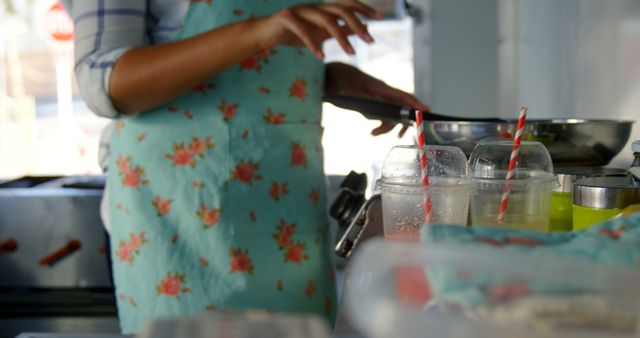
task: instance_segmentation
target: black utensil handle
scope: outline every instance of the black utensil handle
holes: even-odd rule
[[[415,121],[415,117],[416,109],[395,104],[371,99],[341,95],[326,95],[323,100],[330,103],[338,107],[359,112],[368,119],[387,120],[397,122],[410,124]],[[503,123],[508,121],[496,118],[472,118],[449,116],[437,114],[430,112],[423,112],[423,120],[428,121],[459,121],[482,122],[496,122]]]
[[[328,95],[324,97],[324,101],[328,102],[338,107],[359,112],[368,119],[387,120],[396,122],[409,123],[415,120],[415,110],[411,108],[407,108],[394,104],[370,99],[341,95]]]

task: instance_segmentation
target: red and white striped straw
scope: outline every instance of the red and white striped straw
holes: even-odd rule
[[[497,221],[501,223],[504,219],[508,204],[508,201],[511,189],[512,181],[514,174],[520,146],[526,120],[527,108],[523,106],[520,110],[514,141],[512,148],[507,174],[500,205]]]
[[[417,110],[416,113],[416,122],[417,136],[419,151],[420,159],[421,181],[422,185],[426,187],[429,185],[428,164],[427,156],[425,150],[425,135],[423,125],[423,111]],[[428,197],[428,193],[425,193],[424,204],[424,219],[426,223],[432,223],[432,207],[430,198]]]

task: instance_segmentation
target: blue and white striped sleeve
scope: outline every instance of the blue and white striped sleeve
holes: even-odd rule
[[[148,1],[144,0],[77,0],[73,2],[72,10],[75,27],[75,72],[81,94],[87,105],[93,112],[100,116],[112,118],[118,117],[119,113],[114,107],[109,96],[109,83],[112,67],[125,52],[132,48],[145,45],[146,23],[148,12]]]

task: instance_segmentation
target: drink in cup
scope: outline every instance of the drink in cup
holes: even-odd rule
[[[381,192],[384,231],[385,239],[409,241],[418,241],[422,225],[429,222],[434,223],[459,224],[466,225],[469,205],[469,198],[473,186],[468,178],[466,157],[460,148],[445,146],[425,146],[425,152],[428,159],[429,185],[424,187],[421,183],[419,159],[419,148],[414,146],[397,146],[392,149],[385,159],[382,170],[382,176],[378,183],[378,188]],[[431,204],[431,217],[425,221],[425,202],[427,198]]]
[[[509,141],[491,141],[478,144],[472,152],[469,162],[471,173],[471,179],[475,188],[471,198],[471,225],[483,225],[503,227],[522,230],[549,231],[549,215],[552,190],[558,185],[553,169],[553,165],[547,149],[541,143],[522,141],[512,179],[508,181],[506,179],[513,143]],[[508,189],[506,206],[503,219],[499,219],[504,193]]]

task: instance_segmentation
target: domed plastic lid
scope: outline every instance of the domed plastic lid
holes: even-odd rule
[[[469,163],[472,178],[477,179],[505,179],[507,174],[510,159],[513,145],[512,141],[490,141],[477,144],[470,156]],[[513,179],[555,179],[553,164],[548,151],[542,143],[538,142],[523,141],[520,146]]]
[[[385,159],[383,164],[381,182],[384,184],[420,184],[420,173],[419,148],[415,146],[395,146],[390,150]],[[427,165],[429,176],[436,180],[440,177],[453,178],[458,178],[462,180],[468,180],[468,170],[466,157],[460,148],[449,146],[442,146],[430,145],[425,147],[425,152],[428,160]]]

